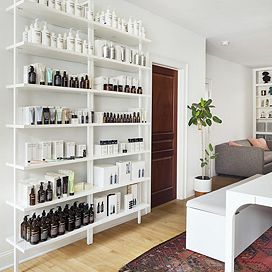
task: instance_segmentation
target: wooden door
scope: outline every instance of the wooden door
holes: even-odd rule
[[[172,200],[176,199],[177,155],[177,101],[178,79],[178,71],[158,66],[153,65],[153,70],[152,74],[153,84],[152,121],[152,179],[151,183],[152,191],[152,208]]]

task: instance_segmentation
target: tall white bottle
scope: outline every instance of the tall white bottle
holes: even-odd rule
[[[82,39],[80,39],[79,34],[79,29],[76,33],[75,42],[75,52],[80,53],[82,53]]]
[[[72,28],[71,30],[70,28],[69,33],[67,37],[67,50],[71,51],[75,51],[75,39],[72,32]]]
[[[29,30],[28,26],[26,26],[22,36],[23,36],[23,42],[28,42],[28,34]]]
[[[33,26],[32,33],[32,43],[34,43],[41,44],[42,40],[41,29],[39,24],[38,19],[35,19],[35,22]]]
[[[33,24],[31,24],[28,31],[28,42],[31,43],[32,42],[32,38]]]
[[[45,22],[43,27],[42,34],[42,44],[46,46],[51,46],[51,35],[47,27],[47,23]]]

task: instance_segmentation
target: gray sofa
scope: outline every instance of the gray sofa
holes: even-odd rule
[[[252,176],[256,174],[266,174],[272,171],[272,141],[267,141],[267,145],[271,151],[265,151],[261,148],[253,147],[248,140],[240,140],[235,142],[243,146],[231,146],[227,143],[222,144],[215,146],[215,151],[219,154],[215,161],[215,170],[217,174],[236,176],[244,177],[248,177]]]

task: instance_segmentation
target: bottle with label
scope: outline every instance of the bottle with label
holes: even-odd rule
[[[53,31],[51,34],[51,47],[53,48],[57,48],[57,37],[55,33]]]
[[[88,77],[88,75],[86,75],[85,78],[85,89],[90,89],[90,81]]]
[[[23,34],[23,42],[28,42],[28,34],[29,30],[28,26],[26,26],[24,31]]]
[[[62,11],[62,0],[55,0],[55,9],[59,11]]]
[[[67,37],[67,50],[71,51],[75,51],[75,39],[72,32],[72,28],[71,30],[70,28],[69,33]]]
[[[60,72],[61,71],[56,71],[56,73],[54,77],[54,86],[62,86],[62,78]]]
[[[37,223],[37,220],[33,220],[33,221],[30,228],[30,244],[35,245],[39,243],[40,239],[40,229]]]
[[[112,27],[117,29],[118,27],[118,19],[116,15],[116,13],[113,9],[112,16]]]
[[[103,10],[100,15],[99,22],[104,25],[105,23],[106,25],[105,17],[105,13]]]
[[[79,82],[78,77],[75,77],[75,88],[79,88]]]
[[[82,225],[85,226],[89,224],[90,222],[90,212],[88,208],[88,204],[86,204],[85,206],[84,204],[82,215]]]
[[[66,3],[66,10],[67,14],[74,15],[75,13],[75,1],[73,0],[67,0]]]
[[[69,84],[70,89],[71,88],[75,88],[75,82],[73,77],[70,77]]]
[[[43,182],[41,182],[39,191],[38,192],[38,203],[44,203],[46,199],[46,193],[44,189],[43,188]]]
[[[116,59],[116,49],[114,45],[113,44],[112,42],[110,45],[110,59]]]
[[[62,87],[68,87],[68,83],[69,79],[68,81],[68,76],[66,71],[63,72],[62,83]]]
[[[105,58],[110,58],[110,49],[107,43],[105,43],[102,48],[102,51],[103,55],[101,55]]]
[[[75,43],[75,52],[80,53],[82,53],[82,39],[80,39],[79,35],[79,31],[76,32]]]
[[[46,218],[44,217],[42,217],[40,225],[40,241],[43,242],[47,240],[48,238],[49,231],[48,226],[46,220]]]
[[[57,41],[57,48],[60,49],[64,49],[64,42],[63,38],[61,34],[58,34]]]
[[[81,213],[79,209],[77,207],[75,210],[75,229],[77,229],[81,227]]]
[[[27,214],[24,218],[24,220],[21,224],[21,238],[26,240],[27,234],[28,217],[28,216]]]
[[[94,206],[95,205],[91,204],[90,211],[90,222],[91,224],[94,223]]]
[[[35,20],[32,31],[32,43],[34,43],[41,44],[42,40],[42,38],[41,29],[39,24],[38,19],[35,19]]]
[[[56,238],[58,235],[58,222],[55,216],[56,215],[53,215],[50,222],[49,227],[49,237],[52,238]]]
[[[105,14],[105,24],[109,26],[112,26],[112,14],[110,10],[108,8]]]
[[[62,235],[65,234],[65,219],[63,215],[61,214],[60,213],[58,224],[58,235]]]
[[[59,200],[61,197],[61,180],[59,177],[56,182],[56,194]]]
[[[82,17],[82,10],[83,10],[81,5],[78,0],[75,0],[75,11],[74,15],[78,17]]]
[[[47,23],[45,21],[43,28],[42,33],[41,31],[42,35],[42,44],[46,46],[51,46],[51,36],[49,31],[47,27]]]
[[[29,204],[30,206],[34,206],[36,202],[35,189],[34,185],[31,189],[31,191],[29,197]]]
[[[67,219],[66,219],[67,221],[66,223],[67,229],[65,230],[69,231],[69,232],[74,230],[75,228],[75,219],[73,211],[69,211],[68,214]]]
[[[85,82],[84,77],[81,77],[80,83],[80,87],[81,89],[85,89]]]
[[[48,183],[46,191],[46,201],[52,201],[53,199],[53,191],[51,186],[51,182],[49,180]]]
[[[31,84],[36,84],[36,73],[34,69],[34,66],[30,66],[30,70],[28,74],[28,83]]]

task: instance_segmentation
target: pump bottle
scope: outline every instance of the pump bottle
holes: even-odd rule
[[[46,46],[51,46],[51,38],[50,33],[47,27],[47,23],[45,22],[43,27],[42,34],[42,44]]]
[[[35,20],[32,31],[32,43],[34,43],[41,44],[42,40],[41,30],[38,20],[39,19],[35,19]]]
[[[75,52],[80,53],[82,53],[82,39],[80,39],[79,35],[79,31],[76,32],[75,43]]]

